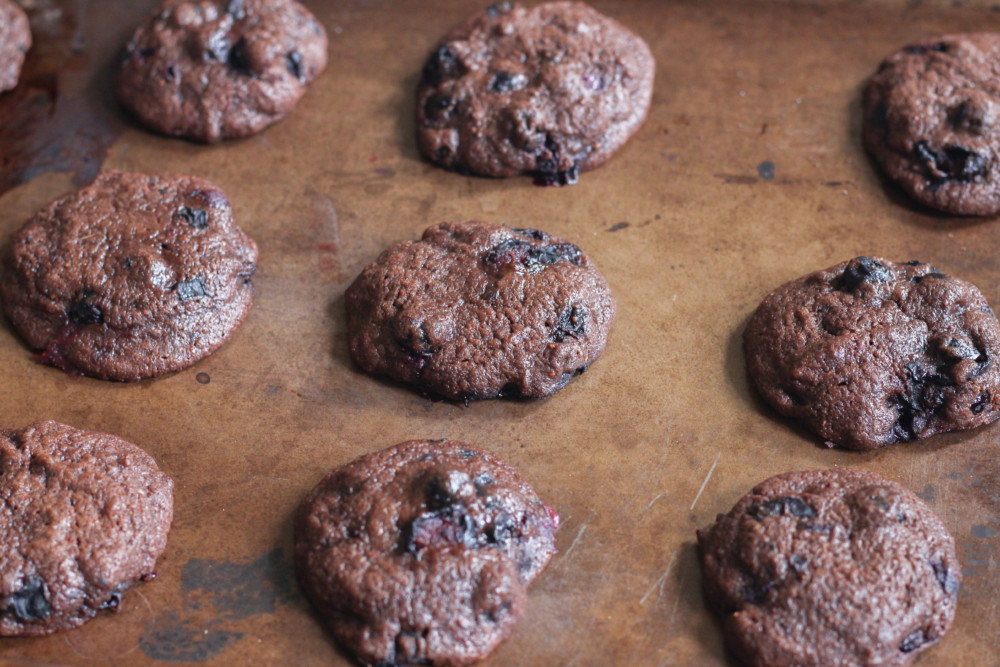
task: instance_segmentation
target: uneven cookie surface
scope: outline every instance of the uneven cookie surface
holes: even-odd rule
[[[501,178],[528,172],[547,185],[575,183],[578,174],[604,163],[645,121],[651,98],[655,63],[646,43],[619,23],[578,2],[549,2],[529,9],[513,2],[499,2],[462,24],[445,37],[426,62],[417,93],[417,137],[420,150],[427,159],[448,168]]]
[[[49,420],[18,430],[0,430],[0,632],[0,636],[39,636],[80,626],[101,610],[116,610],[125,590],[136,581],[154,576],[155,561],[165,548],[173,513],[172,480],[160,471],[152,458],[136,446],[109,434],[75,429]]]
[[[1000,74],[1000,33],[974,33],[940,36],[907,46],[886,59],[867,85],[864,95],[864,144],[885,172],[916,200],[928,206],[955,214],[989,215],[1000,212],[1000,93],[995,84]]]
[[[134,34],[121,55],[115,81],[116,93],[121,102],[148,126],[163,133],[211,143],[254,134],[287,115],[305,92],[305,86],[322,72],[327,62],[327,39],[325,31],[308,10],[293,0],[167,0]]]
[[[26,54],[32,43],[32,39],[28,19],[23,10],[15,3],[10,0],[0,0],[0,92],[13,89],[17,84]]]
[[[749,378],[766,401],[780,414],[798,419],[829,442],[853,449],[869,449],[990,423],[1000,417],[1000,325],[982,294],[970,283],[939,273],[932,265],[916,262],[897,264],[878,258],[859,257],[783,285],[768,296],[752,316],[743,335]]]
[[[407,442],[360,458],[332,472],[303,500],[295,524],[296,569],[303,589],[336,638],[365,663],[463,665],[483,658],[508,636],[522,612],[526,599],[525,589],[555,553],[554,534],[559,520],[512,467],[490,454],[451,440]]]
[[[426,229],[420,241],[396,243],[363,271],[345,293],[351,356],[363,369],[417,385],[437,395],[457,400],[490,398],[502,395],[541,398],[563,387],[575,373],[582,372],[601,355],[615,312],[615,302],[602,276],[577,246],[537,230],[508,228],[481,222],[443,223]]]
[[[922,651],[940,640],[952,624],[961,574],[953,540],[944,525],[920,499],[897,484],[872,473],[846,469],[781,474],[758,485],[713,526],[697,533],[705,599],[722,618],[727,643],[747,664],[764,667],[845,667],[870,665],[901,666],[909,664]]]
[[[257,251],[255,243],[236,226],[228,198],[210,182],[192,177],[109,172],[100,176],[94,184],[56,201],[30,219],[15,236],[3,262],[4,274],[0,284],[7,316],[32,348],[43,351],[39,359],[68,371],[112,380],[137,380],[186,367],[218,348],[241,322],[250,308]]]

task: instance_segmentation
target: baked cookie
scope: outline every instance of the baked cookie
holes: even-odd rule
[[[704,593],[708,605],[722,617],[727,644],[746,664],[763,667],[861,667],[871,665],[898,667],[911,663],[921,651],[938,642],[952,625],[961,574],[953,539],[942,523],[918,497],[897,484],[872,473],[847,468],[782,474],[759,484],[726,515],[718,515],[715,525],[697,534]]]
[[[216,186],[201,178],[111,172],[100,175],[94,184],[56,201],[31,218],[15,236],[3,261],[5,271],[0,284],[6,314],[32,349],[43,350],[38,359],[70,372],[113,380],[132,381],[187,367],[219,347],[244,318],[251,304],[257,245],[234,223],[230,202]]]
[[[328,45],[325,30],[307,9],[293,0],[167,0],[134,34],[121,54],[115,78],[115,90],[120,101],[147,126],[169,135],[180,136],[209,143],[252,135],[286,116],[304,94],[306,85],[321,73],[326,66]]]
[[[954,214],[988,215],[1000,212],[1000,90],[995,86],[1000,74],[1000,33],[973,33],[937,37],[907,46],[885,60],[867,85],[864,95],[864,145],[885,172],[916,200],[930,207]]]
[[[17,84],[25,57],[32,44],[32,40],[28,18],[22,9],[16,4],[10,0],[0,0],[0,92],[13,89]]]
[[[576,182],[579,173],[599,166],[624,144],[645,120],[651,99],[655,62],[646,43],[619,23],[578,2],[550,2],[528,9],[517,3],[500,1],[456,28],[442,40],[426,62],[417,92],[417,140],[424,157],[446,168],[492,177],[507,177],[523,173],[533,174],[540,184],[564,185]]]
[[[352,283],[345,295],[350,353],[362,369],[417,385],[430,393],[455,400],[483,399],[500,396],[545,397],[566,385],[574,374],[583,372],[601,355],[615,312],[615,302],[601,274],[577,246],[537,230],[509,228],[482,222],[443,223],[426,229],[420,242],[404,241],[391,246]]]
[[[38,636],[78,627],[102,610],[117,610],[124,591],[135,581],[154,578],[155,561],[165,548],[173,513],[172,480],[159,470],[154,460],[140,448],[113,435],[76,429],[53,421],[43,421],[19,430],[0,430],[0,558],[0,636]]]
[[[995,421],[1000,414],[1000,324],[976,286],[939,273],[933,266],[916,261],[898,265],[880,258],[858,257],[783,285],[768,296],[752,316],[743,335],[749,378],[766,401],[780,414],[798,419],[833,445],[862,450],[928,437],[938,433],[972,428]]]
[[[295,524],[295,565],[302,588],[338,641],[366,664],[392,665],[403,664],[465,665],[483,658],[507,637],[521,615],[526,599],[526,588],[555,553],[554,536],[559,517],[539,499],[518,473],[496,457],[453,440],[410,441],[360,458],[328,474],[302,503]]]

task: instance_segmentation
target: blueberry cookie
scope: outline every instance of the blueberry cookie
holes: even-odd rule
[[[32,44],[32,39],[28,19],[23,10],[15,3],[10,0],[0,0],[0,92],[13,89],[17,84],[26,54]]]
[[[577,246],[537,230],[509,228],[482,222],[446,223],[427,228],[421,240],[401,242],[390,247],[354,281],[345,294],[350,354],[362,369],[416,385],[433,394],[455,400],[465,400],[509,396],[538,398],[550,395],[599,358],[615,313],[615,302],[602,276]]]
[[[783,285],[768,296],[752,316],[743,335],[749,378],[766,401],[780,414],[798,419],[832,444],[863,450],[987,424],[1000,417],[1000,325],[985,298],[974,285],[938,272],[932,265],[915,261],[898,265],[880,258],[859,257]]]
[[[580,172],[595,168],[609,158],[643,123],[650,105],[655,63],[646,42],[617,22],[578,2],[550,2],[528,9],[517,3],[499,2],[454,29],[440,42],[425,64],[417,93],[417,137],[420,151],[429,160],[447,168],[498,178],[531,173],[542,184],[574,184]]]
[[[295,524],[295,565],[302,588],[339,643],[354,653],[365,664],[393,665],[402,664],[466,665],[483,658],[507,637],[521,615],[526,599],[526,586],[540,573],[555,552],[554,537],[559,517],[546,506],[515,470],[492,455],[453,440],[407,442],[360,458],[332,472],[303,500]]]
[[[919,498],[897,484],[872,473],[847,468],[782,474],[757,485],[711,527],[697,533],[704,594],[709,607],[721,616],[728,645],[747,664],[762,667],[861,667],[872,665],[903,667],[944,636],[953,622],[961,572],[952,538],[943,524]]]
[[[327,37],[324,29],[307,9],[293,0],[167,0],[134,34],[121,54],[115,78],[115,90],[120,102],[149,127],[164,133],[210,143],[253,135],[287,115],[305,92],[305,86],[322,72],[327,62]]]
[[[867,149],[888,176],[916,200],[930,207],[954,214],[989,215],[1000,211],[1000,92],[995,86],[1000,74],[1000,33],[973,33],[936,37],[906,46],[886,59],[867,85],[864,95],[864,142]]]
[[[135,581],[153,578],[156,560],[165,547],[173,513],[172,482],[149,455],[131,443],[105,433],[79,430],[53,421],[43,421],[19,430],[0,430],[0,558],[0,636],[39,636],[73,628],[86,622],[102,610],[117,610],[124,591]]]
[[[5,312],[30,347],[42,351],[39,360],[71,372],[105,379],[132,381],[187,367],[218,348],[246,316],[251,303],[257,250],[255,243],[234,224],[230,202],[216,186],[200,178],[111,172],[101,175],[94,184],[56,201],[30,219],[15,236],[3,260],[4,274],[0,282]]]

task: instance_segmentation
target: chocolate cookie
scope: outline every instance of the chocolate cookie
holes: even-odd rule
[[[134,445],[110,434],[80,430],[52,421],[42,421],[20,430],[0,430],[0,636],[43,636],[82,625],[100,610],[117,610],[124,591],[135,581],[153,578],[155,562],[164,549],[173,514],[172,480],[159,470],[153,458]]]
[[[39,360],[70,372],[128,382],[187,367],[218,348],[241,322],[250,308],[257,251],[255,243],[236,226],[228,198],[212,184],[200,178],[111,172],[101,175],[94,184],[56,201],[30,219],[16,235],[3,261],[5,271],[0,286],[7,316],[31,347],[42,351]]]
[[[921,651],[938,642],[952,625],[961,574],[953,539],[942,523],[919,498],[897,484],[872,473],[847,468],[782,474],[759,484],[726,515],[718,515],[715,525],[697,534],[705,600],[722,618],[727,642],[735,654],[749,664],[762,667],[843,667],[877,665],[900,667],[911,663]]]
[[[537,230],[509,228],[482,222],[444,223],[428,228],[419,242],[401,242],[390,247],[354,281],[345,294],[351,356],[364,370],[418,385],[428,392],[457,401],[502,396],[545,397],[566,385],[573,375],[584,371],[601,355],[615,312],[615,302],[601,274],[577,246]]]
[[[915,261],[900,265],[878,258],[859,257],[783,285],[768,296],[751,317],[743,336],[749,375],[760,394],[780,414],[797,418],[828,441],[852,449],[871,449],[892,443],[921,439],[939,433],[976,427],[996,420],[1000,414],[1000,325],[979,289],[964,281],[944,275],[928,264]]]
[[[513,2],[499,2],[463,23],[446,36],[427,60],[417,92],[417,139],[424,157],[447,168],[493,177],[507,177],[523,173],[533,174],[540,184],[567,184],[576,182],[579,172],[597,167],[610,157],[644,122],[651,100],[655,63],[647,44],[619,23],[578,2],[549,2],[529,9]]]
[[[886,173],[916,200],[928,206],[955,214],[987,215],[1000,212],[1000,89],[995,85],[1000,73],[1000,33],[974,33],[943,36],[908,45],[885,60],[869,82],[864,94],[864,145]]]
[[[554,537],[559,517],[539,499],[518,473],[495,456],[452,440],[409,441],[359,459],[328,474],[302,503],[295,524],[296,569],[302,588],[337,640],[366,664],[395,665],[410,664],[465,665],[483,658],[509,635],[527,600],[525,588],[541,571],[555,552]]]
[[[306,85],[319,75],[326,66],[328,45],[325,31],[308,10],[293,0],[167,0],[134,34],[121,55],[114,83],[118,99],[146,125],[165,134],[185,137],[211,143],[255,134],[288,114],[304,93]]]
[[[10,0],[0,0],[0,92],[13,89],[17,84],[26,53],[31,48],[32,40],[28,18],[20,7]]]

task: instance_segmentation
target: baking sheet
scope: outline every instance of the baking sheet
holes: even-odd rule
[[[31,213],[104,169],[182,172],[210,178],[230,194],[240,224],[261,246],[254,308],[228,344],[198,365],[168,377],[126,385],[73,377],[37,364],[6,322],[0,325],[0,424],[19,427],[44,417],[120,435],[146,448],[175,480],[176,519],[155,580],[125,594],[120,615],[104,614],[80,629],[43,639],[0,640],[0,664],[146,664],[157,661],[223,664],[349,665],[296,589],[291,565],[291,517],[298,502],[326,471],[360,455],[410,438],[457,438],[495,452],[519,468],[564,519],[558,535],[559,554],[531,587],[526,616],[486,665],[728,665],[719,626],[703,607],[693,535],[764,477],[791,470],[850,465],[880,473],[921,494],[956,536],[965,575],[954,628],[919,664],[925,666],[1000,665],[1000,566],[1000,465],[995,454],[1000,425],[866,453],[827,450],[816,438],[772,414],[748,389],[738,337],[748,316],[767,292],[789,279],[863,253],[926,261],[978,285],[996,309],[1000,304],[997,220],[949,218],[921,209],[880,179],[860,146],[860,86],[887,53],[929,33],[995,28],[1000,18],[987,2],[594,1],[592,5],[633,28],[649,42],[658,65],[652,113],[643,128],[616,157],[569,188],[537,188],[528,179],[486,180],[446,173],[420,161],[413,142],[412,95],[424,57],[451,26],[487,3],[462,0],[308,2],[331,36],[330,65],[289,118],[255,138],[208,147],[149,134],[120,112],[109,92],[109,67],[116,51],[153,4],[150,0],[27,0],[37,38],[23,88],[0,98],[0,246]],[[425,400],[409,388],[361,374],[347,356],[342,293],[355,275],[387,245],[439,221],[476,219],[542,229],[577,242],[602,269],[619,303],[618,315],[603,359],[557,394],[542,402],[492,401],[463,406]]]

